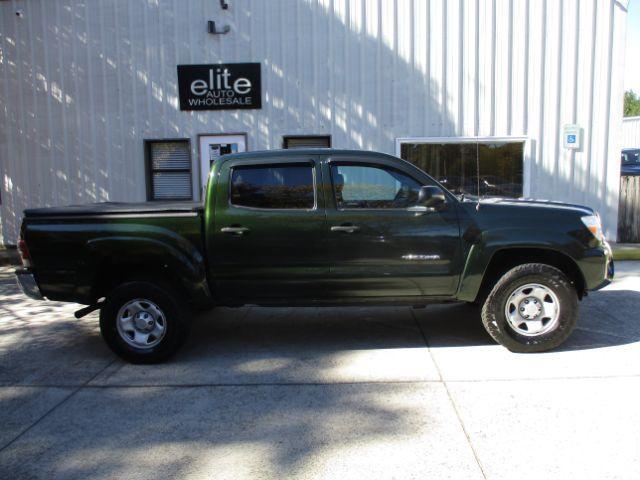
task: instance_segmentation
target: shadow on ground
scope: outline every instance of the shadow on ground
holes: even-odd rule
[[[0,275],[0,424],[0,477],[44,478],[49,471],[68,478],[149,477],[148,473],[162,471],[165,476],[188,476],[194,472],[204,475],[217,471],[234,472],[235,477],[269,478],[296,475],[322,470],[337,474],[383,464],[387,472],[402,471],[409,475],[443,477],[461,457],[466,479],[479,473],[441,381],[443,377],[471,378],[479,370],[501,376],[586,374],[575,365],[585,358],[570,351],[626,345],[640,341],[640,330],[635,313],[640,306],[640,294],[618,283],[618,288],[594,292],[581,303],[580,326],[561,351],[565,363],[558,367],[558,354],[538,356],[513,356],[493,343],[481,326],[478,309],[465,304],[433,305],[419,311],[408,308],[219,308],[194,317],[192,336],[181,352],[167,364],[137,367],[117,360],[100,341],[96,314],[79,321],[73,318],[74,305],[30,301],[21,295],[10,275]],[[617,352],[625,347],[608,352],[607,369],[617,372],[637,351]],[[525,370],[497,370],[505,363],[524,365]],[[604,363],[599,352],[590,358]],[[483,367],[470,372],[472,363]],[[25,456],[39,460],[24,463]],[[433,354],[424,347],[427,341]]]

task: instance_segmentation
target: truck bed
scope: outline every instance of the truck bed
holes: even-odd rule
[[[122,203],[110,202],[60,207],[26,209],[22,226],[22,236],[28,246],[34,267],[35,278],[42,295],[52,300],[69,301],[90,305],[107,292],[101,285],[107,280],[107,286],[119,272],[133,272],[137,275],[157,276],[169,272],[169,278],[179,278],[198,286],[195,290],[202,292],[206,291],[203,232],[203,208],[199,202],[168,202]]]
[[[26,209],[23,216],[27,218],[42,217],[81,216],[95,216],[121,214],[139,215],[164,213],[168,214],[175,213],[200,213],[203,209],[202,203],[198,202],[172,201],[165,202],[142,202],[138,203],[106,202],[67,206],[58,207],[38,208]]]

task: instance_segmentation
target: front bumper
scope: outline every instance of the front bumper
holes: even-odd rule
[[[615,268],[612,250],[609,244],[605,240],[603,247],[603,255],[602,255],[604,275],[600,283],[589,289],[592,290],[598,290],[605,287],[611,283],[614,277],[615,273]]]
[[[15,274],[18,284],[25,295],[33,299],[38,300],[43,300],[44,298],[41,293],[33,275],[30,271],[23,269],[19,269],[15,271]]]

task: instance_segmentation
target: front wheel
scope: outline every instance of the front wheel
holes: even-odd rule
[[[122,358],[133,363],[155,363],[165,360],[177,351],[186,338],[188,330],[187,317],[183,302],[166,286],[144,281],[132,281],[123,284],[114,289],[106,299],[100,313],[100,327],[103,338],[112,351]]]
[[[482,310],[482,321],[485,328],[492,338],[511,351],[524,353],[545,351],[555,348],[564,342],[576,326],[578,314],[578,299],[576,291],[564,273],[554,267],[543,264],[532,263],[520,265],[510,270],[497,282],[484,302]]]

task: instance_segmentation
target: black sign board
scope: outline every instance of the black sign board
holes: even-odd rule
[[[180,110],[211,110],[234,109],[261,109],[261,72],[260,63],[236,63],[234,64],[185,65],[177,65]]]

